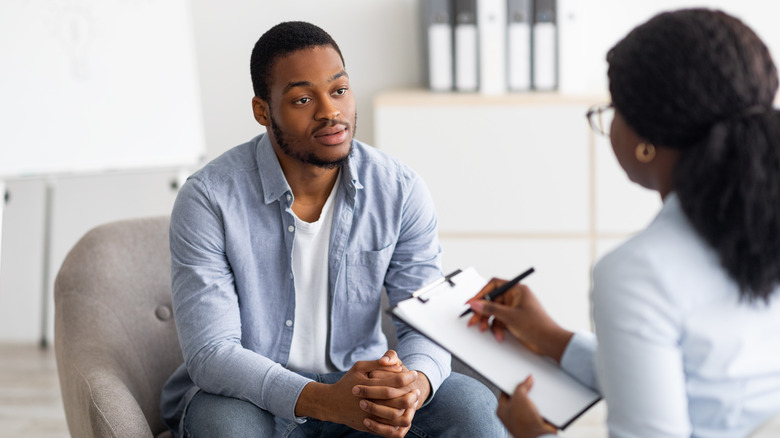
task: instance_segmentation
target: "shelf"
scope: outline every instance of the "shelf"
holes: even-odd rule
[[[460,92],[435,92],[424,89],[400,89],[383,91],[376,95],[374,99],[374,107],[401,106],[448,106],[471,105],[581,105],[585,107],[600,103],[609,101],[609,94],[592,94],[584,95],[564,94],[556,92],[517,92],[494,95]]]

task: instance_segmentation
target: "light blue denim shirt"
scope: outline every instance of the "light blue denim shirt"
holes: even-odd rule
[[[267,135],[262,135],[230,150],[190,177],[181,189],[172,211],[170,233],[174,316],[185,361],[164,386],[161,403],[163,418],[176,431],[188,402],[199,388],[209,392],[246,400],[275,415],[301,422],[293,413],[301,390],[311,380],[286,369],[295,323],[295,294],[291,260],[295,226],[292,210],[293,196]],[[442,275],[436,213],[427,188],[419,176],[399,161],[355,140],[352,156],[341,169],[343,173],[336,195],[329,255],[330,330],[329,337],[329,360],[340,370],[347,370],[358,360],[377,360],[387,350],[387,341],[381,330],[380,299],[384,287],[391,305],[410,296],[412,292]],[[397,320],[398,354],[407,367],[425,373],[434,393],[450,372],[450,354]]]

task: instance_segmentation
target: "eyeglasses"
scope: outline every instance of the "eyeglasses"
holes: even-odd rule
[[[612,102],[607,104],[601,104],[592,106],[587,112],[586,115],[589,121],[591,128],[597,133],[609,137],[612,121],[614,117],[614,106]]]

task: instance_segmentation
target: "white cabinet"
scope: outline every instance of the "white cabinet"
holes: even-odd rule
[[[607,100],[604,96],[570,96],[536,93],[483,96],[478,94],[436,93],[420,90],[385,92],[374,100],[375,146],[404,161],[425,179],[438,210],[445,271],[474,265],[483,276],[510,278],[532,265],[538,270],[524,282],[532,287],[548,310],[561,324],[572,329],[590,329],[588,296],[591,267],[596,258],[650,221],[660,206],[659,196],[628,181],[614,158],[608,139],[598,138],[590,131],[585,114],[590,105]]]

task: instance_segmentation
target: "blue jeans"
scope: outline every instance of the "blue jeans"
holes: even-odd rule
[[[251,403],[233,398],[215,395],[201,391],[190,401],[184,419],[184,437],[189,438],[205,438],[226,437],[235,438],[282,437],[286,438],[319,437],[368,437],[373,435],[355,430],[344,425],[311,419],[302,424],[277,417]],[[429,404],[417,411],[407,436],[424,438],[435,437],[483,437],[490,438],[507,436],[507,432],[495,414],[497,403],[496,396],[481,383],[470,377],[453,372],[443,383]],[[312,379],[329,384],[337,382],[345,373],[339,372],[319,375],[309,375]]]

